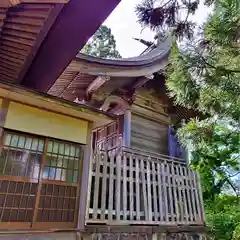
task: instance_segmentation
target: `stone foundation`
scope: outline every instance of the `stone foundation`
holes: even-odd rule
[[[136,234],[138,233],[133,234],[129,234],[123,233],[119,234],[115,233],[110,234],[108,233],[103,233],[99,234],[92,234],[86,237],[83,236],[83,240],[205,240],[207,239],[205,234],[191,233],[171,233],[153,234]]]
[[[91,226],[86,226],[85,230],[81,231],[78,229],[72,229],[60,230],[62,229],[42,230],[16,231],[6,230],[5,232],[0,230],[0,240],[207,240],[206,235],[206,228],[203,226],[150,226],[122,226],[93,225]]]

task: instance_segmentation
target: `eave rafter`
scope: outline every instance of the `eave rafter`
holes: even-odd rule
[[[10,7],[15,6],[22,3],[30,3],[35,4],[40,3],[47,4],[54,3],[52,4],[56,3],[60,3],[63,4],[68,2],[70,0],[1,0],[0,3],[0,7],[8,7],[6,8]]]
[[[108,76],[99,76],[93,80],[89,85],[85,92],[84,100],[90,100],[92,93],[95,92],[108,81],[110,80],[110,77]]]
[[[57,93],[57,96],[61,97],[65,98],[63,97],[69,96],[69,92],[73,93],[71,94],[78,95],[76,96],[80,101],[84,100],[86,102],[90,101],[93,93],[95,92],[105,83],[110,80],[110,77],[106,76],[100,76],[93,78],[94,76],[83,74],[79,71],[73,78],[66,86],[61,93]],[[88,85],[83,84],[86,80],[87,78],[89,82],[90,81]],[[52,89],[48,92],[52,93]]]
[[[59,0],[10,0],[0,0],[0,78],[5,81],[17,83],[21,83],[25,75],[34,59],[37,52],[48,33],[58,15],[65,4],[59,4],[66,1]],[[28,24],[30,20],[31,24]]]

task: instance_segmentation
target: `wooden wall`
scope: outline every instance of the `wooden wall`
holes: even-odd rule
[[[157,122],[146,118],[142,116],[140,116],[133,114],[132,117],[131,138],[131,147],[148,151],[157,153],[166,154],[168,153],[168,143],[167,139],[168,135],[168,125]]]
[[[88,126],[88,122],[80,119],[73,118],[59,114],[47,111],[34,107],[28,106],[18,103],[10,101],[8,110],[4,127],[8,129],[15,130],[28,133],[36,134],[42,136],[50,137],[63,140],[85,144],[86,144],[87,132]]]
[[[170,122],[170,118],[165,110],[167,106],[163,104],[159,98],[155,97],[148,93],[142,92],[137,95],[136,100],[131,110],[132,111],[131,118],[131,147],[147,151],[164,154],[168,154],[168,129]]]

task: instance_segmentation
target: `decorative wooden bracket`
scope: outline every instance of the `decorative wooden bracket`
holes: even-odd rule
[[[109,111],[110,105],[112,104],[116,104],[116,105],[110,112],[117,115],[123,115],[126,110],[130,107],[130,104],[122,98],[116,95],[109,95],[105,100],[103,104],[100,108],[100,110],[105,111],[105,112]]]
[[[147,82],[153,79],[154,79],[154,75],[150,75],[146,76],[140,77],[132,84],[131,88],[132,88],[136,89],[141,87],[142,86]]]
[[[98,76],[88,87],[85,93],[84,99],[87,101],[89,101],[91,97],[91,94],[96,91],[105,83],[110,80],[110,77],[108,76]]]

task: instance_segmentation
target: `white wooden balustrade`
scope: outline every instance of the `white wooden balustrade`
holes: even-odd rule
[[[175,225],[179,224],[190,225],[200,225],[204,224],[203,209],[203,205],[198,177],[196,173],[188,167],[182,159],[171,158],[165,155],[153,154],[127,148],[120,148],[122,150],[100,151],[95,154],[92,160],[92,164],[90,173],[89,198],[89,205],[87,211],[87,223],[127,224],[140,224]]]

